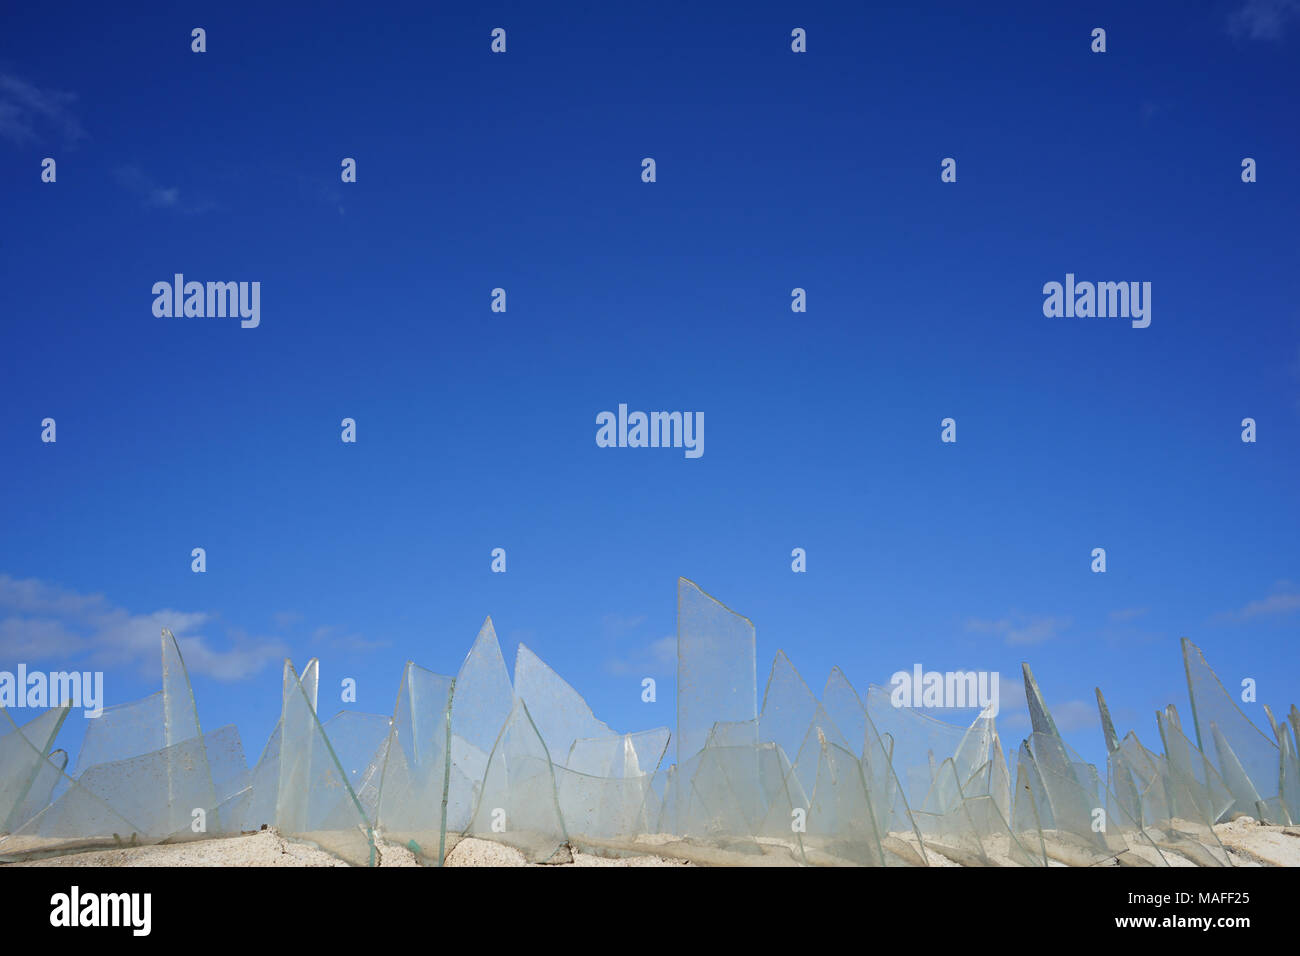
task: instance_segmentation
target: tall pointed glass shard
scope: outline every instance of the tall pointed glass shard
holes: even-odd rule
[[[482,626],[456,677],[451,716],[451,764],[447,816],[447,830],[458,835],[469,826],[479,788],[486,773],[488,757],[511,712],[514,700],[514,691],[490,616]]]
[[[319,722],[318,718],[291,662],[285,660],[282,693],[280,770],[277,798],[276,825],[284,836],[317,846],[354,865],[368,866],[377,863],[373,829]]]
[[[164,744],[169,746],[201,735],[193,693],[178,643],[170,630],[162,627],[162,657]]]
[[[1243,713],[1232,696],[1224,688],[1196,645],[1184,637],[1182,648],[1197,745],[1203,753],[1215,760],[1218,771],[1232,791],[1237,803],[1232,812],[1248,814],[1269,823],[1267,807],[1278,799],[1280,756],[1278,746]]]
[[[1234,798],[1208,759],[1183,733],[1174,706],[1170,706],[1157,713],[1157,723],[1165,750],[1165,757],[1138,753],[1140,746],[1123,748],[1125,753],[1133,755],[1133,764],[1154,767],[1159,774],[1158,790],[1154,780],[1142,810],[1151,822],[1142,828],[1160,846],[1177,853],[1199,865],[1227,866],[1231,864],[1213,829],[1213,824],[1232,806]]]
[[[514,694],[526,703],[534,724],[541,735],[554,763],[562,766],[576,740],[603,737],[611,738],[619,735],[597,718],[583,698],[553,670],[524,645],[520,644],[517,651],[514,680]]]
[[[447,810],[451,762],[451,715],[455,690],[454,680],[408,662],[405,668],[391,724],[390,736],[385,752],[378,806],[378,824],[386,840],[406,846],[423,862],[441,865],[446,853]]]
[[[757,688],[754,626],[748,619],[732,611],[685,578],[680,578],[678,584],[677,761],[680,765],[704,748],[713,725],[718,722],[743,722],[757,719]]]
[[[518,700],[492,748],[477,806],[466,834],[508,844],[517,848],[532,862],[550,862],[569,838],[559,808],[554,769],[545,744],[530,715],[526,702]]]
[[[830,719],[834,722],[859,758],[865,755],[868,734],[866,709],[855,689],[841,669],[836,665],[831,670],[823,689],[821,703]]]
[[[761,741],[777,743],[792,763],[796,760],[800,749],[819,708],[819,702],[783,651],[778,651],[770,670],[759,719],[759,736]]]
[[[192,689],[179,645],[169,628],[161,628],[163,737],[165,748],[171,748],[202,736]],[[174,808],[187,801],[195,808],[212,808],[213,824],[219,833],[222,829],[218,808],[220,804],[207,760],[207,747],[200,745],[178,753],[187,753],[184,764],[168,763],[167,770],[168,806]],[[244,759],[236,731],[233,742],[223,738],[215,747],[223,753],[238,751],[240,762]]]

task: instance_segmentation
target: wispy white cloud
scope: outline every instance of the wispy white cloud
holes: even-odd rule
[[[272,616],[272,620],[277,628],[281,630],[287,630],[301,622],[304,616],[299,612],[290,610],[275,612]]]
[[[1109,620],[1112,622],[1126,622],[1134,620],[1143,616],[1148,613],[1149,608],[1145,607],[1127,608],[1114,610],[1109,613]]]
[[[1300,16],[1300,0],[1244,0],[1246,1],[1228,17],[1228,32],[1235,37],[1256,40],[1278,41],[1284,36],[1288,23]]]
[[[675,635],[669,635],[653,641],[646,645],[632,649],[616,657],[608,659],[605,663],[606,670],[616,676],[648,676],[659,677],[672,674],[675,670],[677,659],[677,640]]]
[[[615,614],[605,614],[602,619],[602,628],[606,636],[613,637],[620,636],[636,629],[646,622],[647,618],[645,615],[637,615],[627,616]]]
[[[1008,646],[1039,644],[1055,638],[1072,623],[1069,619],[1046,616],[1026,615],[1013,611],[999,619],[970,618],[966,623],[967,630],[976,633],[992,635],[1001,638]]]
[[[223,650],[214,648],[205,638],[197,636],[177,637],[188,671],[192,674],[201,674],[218,680],[231,681],[240,680],[259,672],[269,665],[279,665],[289,653],[287,645],[276,637],[251,635],[238,628],[227,628],[225,634],[228,647]],[[152,654],[155,649],[150,644],[148,651]]]
[[[78,98],[75,94],[44,88],[11,74],[0,74],[0,136],[20,145],[39,142],[47,138],[51,131],[59,135],[65,145],[74,145],[87,135],[71,108]]]
[[[0,619],[0,653],[4,662],[30,661],[46,658],[61,658],[79,655],[85,652],[85,643],[81,636],[69,629],[59,620],[47,617],[19,616],[11,616]]]
[[[0,573],[0,661],[23,662],[83,660],[94,667],[135,666],[148,673],[158,669],[161,628],[169,628],[176,637],[190,673],[227,681],[245,678],[286,657],[288,648],[280,639],[250,636],[237,629],[225,628],[225,647],[218,647],[203,631],[215,624],[215,614],[165,609],[137,614],[112,604],[102,594],[84,594],[36,579],[19,579]]]
[[[215,204],[205,200],[182,203],[180,187],[174,186],[162,186],[136,164],[119,167],[113,173],[119,184],[142,199],[146,207],[172,210],[188,214],[201,213],[213,208]]]
[[[1242,608],[1218,615],[1218,620],[1229,620],[1244,621],[1267,617],[1279,617],[1300,610],[1300,592],[1287,582],[1279,582],[1274,593],[1264,598],[1249,601]]]
[[[391,641],[382,639],[368,639],[358,634],[346,633],[333,626],[323,626],[315,629],[312,635],[312,642],[334,650],[351,651],[360,651],[377,649],[391,645]]]
[[[1048,705],[1057,728],[1062,734],[1100,728],[1100,718],[1095,701],[1077,700],[1068,700],[1058,705]]]

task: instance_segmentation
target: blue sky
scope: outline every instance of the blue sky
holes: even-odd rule
[[[110,705],[155,691],[160,625],[182,638],[205,730],[235,721],[253,761],[278,715],[280,661],[321,657],[321,711],[344,676],[358,680],[358,710],[390,713],[404,660],[453,674],[489,613],[508,657],[525,641],[620,731],[671,725],[676,576],[683,574],[757,623],[760,686],[779,647],[818,691],[834,663],[862,690],[908,668],[999,670],[1008,751],[1027,733],[1018,662],[1029,659],[1068,739],[1089,759],[1102,759],[1091,688],[1101,685],[1119,724],[1155,746],[1154,708],[1187,701],[1177,638],[1191,637],[1230,687],[1251,676],[1275,709],[1300,699],[1293,649],[1300,619],[1300,314],[1297,310],[1297,3],[1226,3],[888,7],[662,4],[616,11],[595,5],[301,6],[12,7],[0,38],[0,395],[0,668],[102,668]],[[1070,272],[1082,280],[1152,282],[1152,323],[1044,317],[1042,286]],[[597,447],[595,416],[618,407],[704,412],[705,452]],[[261,282],[261,322],[153,316],[151,287],[179,272],[194,280]],[[641,677],[659,679],[658,703],[641,703]],[[488,51],[493,27],[507,29],[507,53]],[[790,52],[792,28],[807,29],[808,53]],[[191,548],[207,549],[207,573],[191,573]],[[1241,182],[1242,157],[1258,161],[1258,183]],[[807,549],[808,573],[791,573],[793,547]],[[207,53],[189,51],[194,26],[207,29]],[[939,181],[944,156],[957,159],[957,183]],[[342,418],[357,420],[357,444],[340,442]],[[1107,29],[1107,53],[1090,52],[1092,28]],[[357,183],[340,182],[342,158],[357,159]],[[1092,548],[1107,549],[1107,573],[1090,572]],[[940,443],[940,420],[952,416],[959,441]],[[792,288],[807,289],[807,313],[791,313]],[[489,571],[494,547],[507,549],[507,573]],[[57,159],[57,182],[40,182],[42,158]],[[1239,440],[1245,416],[1258,421],[1257,443]],[[57,443],[40,442],[43,418],[57,420]],[[657,160],[657,182],[641,182],[642,158]],[[507,312],[489,310],[495,287],[507,289]]]

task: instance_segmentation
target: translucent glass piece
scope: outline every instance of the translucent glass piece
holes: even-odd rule
[[[163,628],[161,632],[161,649],[163,688],[157,693],[140,700],[105,708],[99,717],[87,721],[86,730],[76,766],[78,775],[91,766],[119,761],[134,756],[155,752],[169,746],[200,736],[199,720],[188,676],[178,644],[170,630]]]
[[[1099,825],[1106,822],[1099,814],[1108,804],[1107,794],[1095,768],[1076,758],[1056,735],[1033,733],[1021,757],[1031,769],[1030,782],[1041,790],[1034,799],[1048,856],[1070,865],[1091,865],[1115,858],[1129,848],[1117,828]]]
[[[1279,777],[1280,781],[1279,804],[1279,813],[1284,818],[1280,822],[1286,825],[1293,825],[1300,820],[1300,768],[1289,725],[1285,720],[1279,721],[1275,719],[1270,708],[1265,704],[1264,709],[1279,748],[1280,762]]]
[[[989,777],[989,785],[987,791],[994,806],[1002,820],[1009,823],[1011,816],[1011,782],[1008,768],[1000,738],[995,730],[990,748],[992,755]]]
[[[382,761],[381,782],[377,813],[379,827],[387,840],[406,846],[423,861],[441,865],[446,853],[447,813],[451,763],[451,716],[455,686],[454,680],[408,662],[405,668],[387,743],[379,757]]]
[[[1059,737],[1056,726],[1028,663],[1022,663],[1022,670],[1031,724],[1034,733],[1052,737]]]
[[[250,832],[275,824],[280,772],[281,726],[278,721],[257,763],[250,775],[249,786],[234,796],[223,812],[224,818],[229,820],[232,832]]]
[[[638,777],[644,774],[653,774],[658,770],[668,746],[670,733],[666,727],[634,734],[580,739],[574,741],[565,764],[569,769],[588,776],[614,778]]]
[[[62,776],[55,788],[60,794],[52,803],[30,818],[11,834],[0,837],[0,861],[10,862],[97,849],[131,847],[157,842],[162,838],[147,836],[144,827],[128,820],[103,800],[71,778]]]
[[[1207,758],[1184,736],[1171,707],[1157,714],[1157,722],[1166,750],[1165,756],[1154,754],[1143,748],[1134,734],[1127,735],[1120,749],[1113,757],[1124,762],[1140,791],[1139,805],[1141,814],[1134,822],[1115,815],[1124,824],[1136,826],[1163,851],[1176,853],[1198,865],[1223,866],[1232,865],[1213,830],[1213,825],[1233,802],[1233,798]]]
[[[703,749],[715,723],[752,721],[758,717],[754,626],[748,619],[734,612],[704,592],[692,581],[682,578],[678,581],[677,698],[677,761],[679,765]]]
[[[386,759],[393,719],[387,716],[344,710],[323,723],[322,728],[367,818],[372,823],[376,823],[382,774]]]
[[[871,723],[878,734],[889,739],[890,759],[903,786],[908,805],[920,807],[930,793],[938,767],[949,757],[961,762],[957,772],[968,777],[987,761],[991,734],[986,719],[977,717],[978,728],[972,736],[971,729],[939,721],[910,707],[893,705],[890,690],[872,684],[867,691],[865,708]]]
[[[988,866],[993,864],[983,844],[981,830],[976,824],[964,799],[953,758],[947,758],[937,768],[931,790],[921,810],[914,811],[918,827],[929,848],[958,863],[969,866]],[[981,821],[986,828],[992,821],[982,817]]]
[[[452,704],[452,732],[478,751],[485,754],[490,751],[510,715],[515,695],[492,622],[488,617],[482,626],[470,651],[457,674],[455,684],[457,691]]]
[[[1281,762],[1278,745],[1254,724],[1238,707],[1235,698],[1226,691],[1208,664],[1199,648],[1184,637],[1182,647],[1197,745],[1202,752],[1213,759],[1220,774],[1231,790],[1237,803],[1232,812],[1248,814],[1269,823],[1266,805],[1277,800],[1280,788],[1279,770]]]
[[[893,760],[895,747],[892,734],[880,733],[868,714],[864,724],[865,740],[860,762],[864,780],[870,796],[870,808],[875,821],[876,832],[881,835],[882,848],[887,852],[886,863],[895,858],[912,865],[926,865],[928,860],[923,839],[909,805],[905,789],[898,778]],[[849,691],[857,698],[856,692],[849,687]]]
[[[822,753],[824,740],[856,754],[860,745],[848,742],[785,654],[779,651],[772,666],[765,691],[758,729],[760,742],[776,744],[793,764],[793,771],[801,792],[812,794],[824,758]]]
[[[100,717],[86,721],[84,738],[75,764],[75,775],[79,775],[88,767],[117,761],[144,753],[154,752],[167,746],[165,722],[166,710],[163,691],[140,700],[104,707]]]
[[[1100,688],[1094,688],[1099,711],[1107,753],[1113,752],[1119,748],[1120,744],[1110,713]]]
[[[319,658],[311,658],[305,666],[299,678],[303,693],[313,711],[318,710]]]
[[[70,706],[65,705],[47,710],[20,727],[6,708],[0,707],[0,833],[9,833],[21,826],[31,814],[23,815],[28,799],[46,767],[54,740],[70,711]]]
[[[823,689],[821,703],[827,715],[834,723],[857,756],[861,758],[865,754],[867,734],[865,709],[857,693],[839,667],[833,667]]]
[[[1027,847],[1011,829],[1008,815],[1004,813],[991,795],[978,794],[964,798],[964,807],[974,831],[978,835],[980,848],[985,851],[985,859],[993,865],[1039,866],[1042,860],[1034,853],[1033,842]]]
[[[56,787],[64,775],[69,755],[61,749],[50,754],[49,758],[43,762],[25,800],[11,816],[13,823],[12,829],[19,829],[38,814],[54,800]]]
[[[137,835],[144,840],[190,839],[221,835],[226,832],[220,820],[219,808],[222,801],[209,770],[214,763],[225,769],[224,790],[239,789],[244,758],[237,729],[231,724],[203,737],[191,737],[157,751],[87,768],[77,781],[80,788],[91,793],[135,825]],[[202,819],[202,829],[195,828],[199,811]]]
[[[374,865],[376,859],[373,829],[319,722],[318,718],[291,662],[285,660],[282,695],[280,770],[277,795],[276,824],[283,836],[315,845],[354,865]]]
[[[695,843],[743,856],[761,856],[762,852],[754,838],[755,831],[763,826],[770,808],[764,805],[759,787],[761,747],[705,747],[680,768],[677,782],[680,802],[676,823],[680,836]],[[790,833],[788,818],[768,828],[770,832]],[[788,761],[780,770],[788,776]],[[800,800],[799,805],[807,807],[807,800]],[[773,745],[769,745],[774,752],[781,752]]]
[[[277,721],[256,765],[249,774],[247,787],[235,794],[223,805],[222,818],[228,822],[233,832],[253,832],[276,823],[280,779],[283,719]],[[316,706],[319,675],[319,660],[312,657],[304,667],[299,682],[303,694],[314,712]]]
[[[778,651],[771,668],[764,694],[759,720],[759,737],[761,741],[774,743],[781,747],[790,760],[795,760],[819,708],[819,702],[783,651]],[[817,756],[813,756],[813,775],[815,779]]]
[[[577,739],[617,736],[613,730],[596,718],[584,699],[566,682],[524,645],[520,644],[517,651],[514,680],[515,695],[528,705],[529,713],[555,763],[562,765]]]
[[[1020,842],[1042,866],[1050,865],[1044,833],[1052,828],[1052,814],[1046,791],[1028,748],[1029,741],[1025,739],[1016,754],[1015,767],[1016,782],[1013,799],[1012,832]]]
[[[711,729],[705,746],[729,746],[756,747],[759,743],[759,728],[758,719],[734,722],[717,722]]]
[[[557,800],[568,837],[577,847],[602,851],[635,844],[636,840],[651,831],[651,820],[657,811],[657,801],[650,799],[653,795],[650,774],[618,778],[588,775],[563,767],[554,767]]]
[[[485,620],[470,651],[457,674],[451,712],[451,742],[447,816],[447,830],[458,835],[468,827],[487,768],[488,757],[511,712],[514,701],[514,691],[490,616]]]
[[[164,727],[164,746],[170,746],[201,735],[196,707],[190,682],[177,641],[169,629],[162,628],[162,700]]]
[[[76,781],[64,777],[60,796],[0,844],[0,856],[11,859],[110,847],[114,848],[228,835],[221,821],[219,792],[234,793],[246,785],[244,760],[237,732],[233,725],[156,751],[90,767]],[[220,791],[214,785],[209,767],[220,767]]]
[[[814,792],[817,778],[825,761],[822,752],[828,744],[851,753],[855,749],[842,734],[821,705],[817,703],[816,709],[807,728],[794,760],[793,772],[800,788],[807,793]]]
[[[469,835],[505,843],[518,848],[531,862],[547,862],[555,858],[568,839],[557,796],[555,773],[549,753],[524,701],[517,700],[493,747],[477,805],[468,831]]]
[[[883,866],[886,862],[859,759],[855,754],[829,741],[823,735],[818,738],[818,763],[803,845],[805,861],[814,865],[850,865]]]

